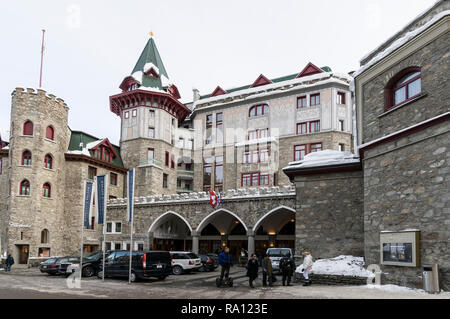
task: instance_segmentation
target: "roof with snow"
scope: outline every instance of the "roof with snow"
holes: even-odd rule
[[[112,163],[118,166],[123,167],[123,163],[120,154],[120,147],[111,144],[107,138],[103,139],[100,139],[84,132],[78,131],[71,131],[71,137],[67,153],[70,154],[84,155],[90,157],[95,158],[93,149],[94,149],[100,144],[106,145],[104,147],[109,147],[113,153],[115,153],[116,157],[113,156]]]

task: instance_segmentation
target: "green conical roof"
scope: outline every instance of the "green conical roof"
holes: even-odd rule
[[[144,75],[142,77],[141,85],[145,87],[149,87],[163,89],[163,84],[161,80],[161,76],[165,76],[167,79],[169,78],[155,43],[154,39],[151,37],[148,41],[137,62],[132,72],[132,75],[138,72],[145,72],[144,67],[150,63],[157,67],[158,77],[148,77]]]

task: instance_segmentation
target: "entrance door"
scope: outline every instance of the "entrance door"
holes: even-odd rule
[[[21,264],[26,264],[28,263],[29,249],[29,245],[17,245],[19,252],[19,259],[18,263]]]

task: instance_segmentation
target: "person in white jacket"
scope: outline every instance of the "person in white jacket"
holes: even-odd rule
[[[304,282],[303,286],[310,286],[312,282],[311,281],[309,278],[310,273],[312,272],[313,260],[312,256],[311,256],[310,252],[306,251],[304,252],[303,253],[304,257],[303,266],[303,275],[305,279],[305,284]]]

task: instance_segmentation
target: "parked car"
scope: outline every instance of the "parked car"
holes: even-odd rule
[[[171,260],[170,252],[160,251],[132,251],[132,258],[131,281],[134,282],[140,279],[155,277],[161,280],[163,280],[172,273]],[[105,260],[105,277],[129,277],[130,251],[118,250],[116,251],[112,251],[107,254]],[[99,270],[96,275],[101,279],[103,275],[102,263],[98,265]]]
[[[103,251],[97,251],[92,253],[85,255],[87,256],[83,255],[82,272],[83,270],[82,276],[85,277],[90,277],[96,275],[99,269],[99,267],[102,263],[103,257]],[[106,251],[105,256],[109,253],[107,252]]]
[[[206,255],[214,260],[215,264],[215,268],[216,268],[220,265],[219,264],[218,254],[213,253],[210,253],[206,254]]]
[[[185,272],[189,272],[193,270],[196,270],[202,267],[202,262],[198,255],[191,252],[184,252],[176,251],[174,252],[170,252],[172,259],[172,266],[173,274],[179,275]]]
[[[269,256],[270,259],[272,263],[272,268],[274,272],[279,272],[280,270],[279,265],[281,258],[285,255],[283,254],[288,253],[289,257],[295,258],[294,257],[294,253],[293,249],[289,248],[268,248],[266,252],[267,256]]]
[[[57,263],[61,257],[51,257],[45,261],[40,263],[39,268],[42,273],[46,273],[50,275],[57,275],[58,273],[58,265]]]
[[[57,274],[67,276],[68,276],[73,272],[67,272],[67,268],[71,265],[76,264],[74,265],[78,265],[79,268],[80,258],[78,257],[62,257],[64,258],[60,258],[56,263],[57,269]]]
[[[216,264],[214,260],[210,257],[207,255],[199,254],[198,256],[200,257],[202,265],[203,266],[199,268],[199,270],[204,272],[207,271],[214,271],[216,268]]]

